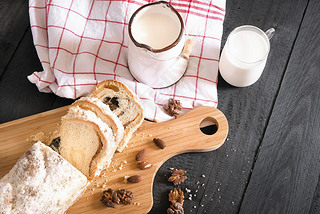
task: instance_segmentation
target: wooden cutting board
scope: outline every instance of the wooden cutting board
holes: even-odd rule
[[[147,213],[151,209],[153,204],[152,193],[153,181],[156,173],[159,168],[166,160],[175,155],[188,152],[202,152],[214,150],[220,147],[224,142],[228,133],[228,123],[226,118],[223,113],[216,109],[211,107],[199,107],[176,119],[168,122],[160,123],[155,123],[144,121],[142,125],[133,136],[126,149],[121,153],[116,153],[113,159],[112,165],[106,170],[91,184],[81,198],[69,209],[67,213]],[[67,111],[67,106],[57,109],[24,118],[6,123],[0,125],[0,178],[2,178],[12,167],[18,159],[25,151],[29,149],[34,142],[26,140],[27,138],[40,132],[48,133],[55,130],[60,119]],[[111,188],[115,190],[124,188],[133,192],[135,196],[132,205],[116,205],[116,208],[109,208],[104,206],[100,201],[102,195],[102,191]],[[154,165],[150,168],[145,170],[140,170],[135,159],[137,152],[145,148],[147,152],[145,159]],[[212,135],[205,135],[199,128],[200,124],[203,125],[208,121],[217,125],[218,129],[216,133]],[[142,179],[140,183],[124,183],[124,176],[140,175]],[[163,150],[156,146],[152,140],[156,137],[164,140],[167,146]]]

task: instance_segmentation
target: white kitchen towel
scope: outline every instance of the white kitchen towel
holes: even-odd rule
[[[141,98],[146,118],[151,120],[166,121],[175,118],[167,115],[162,106],[167,103],[169,98],[179,99],[182,105],[182,114],[196,107],[203,105],[217,107],[217,90],[218,66],[225,11],[225,0],[173,0],[168,2],[182,15],[186,28],[186,36],[195,42],[186,73],[175,85],[162,89],[153,89],[134,80],[128,69],[127,61],[128,43],[128,23],[131,16],[136,9],[143,5],[155,1],[137,0],[29,0],[29,13],[34,43],[44,71],[35,72],[27,78],[35,84],[41,92],[52,92],[59,96],[73,99],[88,95],[98,82],[107,79],[114,79],[122,82],[126,85]]]

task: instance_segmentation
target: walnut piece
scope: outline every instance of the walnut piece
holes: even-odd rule
[[[115,204],[119,204],[121,202],[126,205],[131,204],[134,197],[133,193],[130,191],[123,189],[118,190],[117,192],[110,188],[107,190],[103,191],[103,195],[101,200],[102,202],[105,206],[115,208]]]
[[[119,108],[119,104],[118,97],[111,97],[113,98],[109,97],[105,97],[103,100],[103,104],[104,103],[107,105],[109,105],[110,110],[113,111],[118,108]]]
[[[167,209],[167,214],[184,214],[184,212],[183,205],[181,203],[177,202],[173,204],[170,206],[171,207]]]
[[[138,165],[141,170],[143,170],[148,169],[152,167],[152,164],[150,162],[146,161],[141,161],[143,162],[139,162]]]
[[[115,208],[114,202],[116,204],[119,204],[120,200],[120,198],[119,198],[117,193],[110,188],[107,190],[103,191],[103,195],[101,200],[102,202],[105,206]]]
[[[117,192],[121,202],[126,205],[131,204],[134,197],[134,194],[132,192],[125,189],[119,189],[121,190],[117,190],[119,191]]]
[[[60,153],[59,149],[60,151],[60,146],[61,138],[59,137],[55,138],[54,138],[50,144],[49,147],[52,149],[56,152],[60,154]]]
[[[182,183],[188,178],[184,175],[187,171],[181,169],[177,170],[179,169],[174,169],[172,170],[172,174],[168,179],[168,181],[173,182],[174,185],[177,185]]]
[[[182,110],[182,108],[181,104],[179,100],[175,100],[172,98],[171,97],[168,101],[168,104],[165,104],[163,107],[167,112],[170,116],[175,116],[179,115],[181,110]]]
[[[178,188],[177,190],[175,187],[173,191],[172,189],[169,193],[169,200],[172,204],[173,205],[177,202],[181,204],[183,207],[184,199],[184,194],[182,190]]]

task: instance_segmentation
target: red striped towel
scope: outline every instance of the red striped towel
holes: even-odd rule
[[[138,0],[67,0],[63,1],[57,0],[29,0],[29,12],[34,44],[43,67],[43,71],[34,73],[27,78],[35,84],[41,92],[52,92],[62,97],[75,98],[89,94],[98,82],[107,79],[114,79],[122,82],[140,97],[143,103],[145,117],[151,120],[164,121],[172,119],[163,109],[163,105],[167,103],[169,98],[179,99],[182,105],[182,113],[202,105],[217,107],[217,88],[218,66],[221,40],[223,29],[223,22],[225,14],[225,0],[174,0],[169,2],[181,15],[184,20],[186,28],[186,36],[195,42],[186,73],[181,80],[172,86],[162,89],[153,89],[143,84],[136,82],[129,72],[127,64],[128,40],[128,22],[134,11],[142,5],[154,1]]]

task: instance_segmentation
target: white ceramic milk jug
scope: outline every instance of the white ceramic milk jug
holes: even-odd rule
[[[187,57],[181,57],[181,53],[185,43],[185,33],[183,20],[178,12],[168,3],[164,1],[160,1],[154,3],[146,4],[135,11],[130,19],[128,28],[130,40],[129,40],[128,63],[130,72],[136,80],[149,86],[155,88],[161,88],[169,86],[177,82],[182,77],[185,72],[186,68]]]

